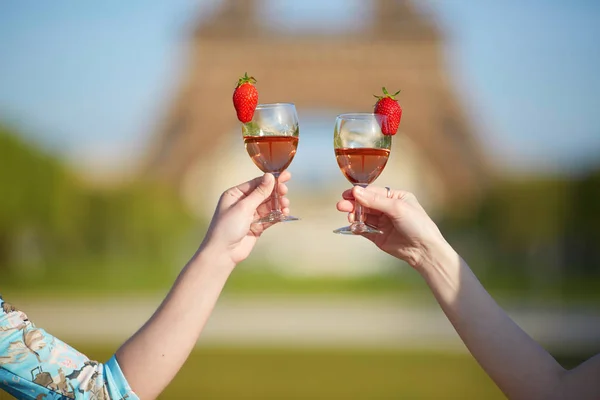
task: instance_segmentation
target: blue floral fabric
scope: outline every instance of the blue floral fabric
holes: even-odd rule
[[[93,361],[63,342],[37,327],[28,319],[27,315],[4,301],[0,295],[0,388],[19,399],[53,400],[58,399],[111,400],[137,400],[138,398],[128,384],[114,356],[105,364]]]

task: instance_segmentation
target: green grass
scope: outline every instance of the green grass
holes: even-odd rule
[[[42,298],[47,297],[100,297],[113,293],[146,294],[164,293],[171,287],[178,273],[178,269],[169,270],[154,264],[141,265],[132,263],[121,262],[104,265],[98,262],[79,263],[76,268],[68,266],[60,266],[48,268],[48,274],[7,275],[3,285],[0,289],[5,298],[26,297]],[[238,266],[227,282],[225,290],[227,294],[292,294],[296,295],[329,294],[402,294],[423,292],[426,286],[415,272],[366,277],[307,277],[287,276],[264,268],[260,265],[245,263]]]
[[[470,356],[429,353],[411,353],[395,351],[257,349],[237,349],[212,348],[195,351],[175,379],[162,395],[160,399],[392,399],[449,399],[503,399],[503,395]],[[88,355],[104,360],[110,356],[110,351],[89,349]]]
[[[59,297],[65,298],[94,297],[102,297],[113,294],[144,295],[164,294],[171,286],[177,275],[179,268],[168,269],[156,263],[126,262],[122,260],[117,262],[102,263],[98,261],[81,262],[74,265],[63,265],[49,268],[45,274],[37,273],[9,274],[3,277],[3,284],[0,291],[5,298],[36,298]],[[332,295],[339,294],[362,295],[389,295],[414,296],[426,299],[430,297],[429,289],[417,273],[404,265],[398,265],[398,269],[393,273],[364,277],[308,277],[289,276],[267,269],[253,261],[244,263],[237,268],[228,281],[225,290],[226,295],[265,294],[308,295],[321,294]],[[496,273],[491,276],[482,276],[482,282],[492,295],[499,298],[523,298],[539,300],[560,300],[567,303],[584,301],[591,302],[600,300],[600,278],[592,279],[565,279],[552,285],[534,290],[529,287],[529,282],[523,277],[508,273]]]
[[[164,400],[175,399],[414,399],[505,399],[503,395],[470,355],[450,354],[434,352],[413,352],[389,350],[362,350],[352,349],[342,350],[320,349],[201,348],[193,352],[174,380],[159,398]],[[106,361],[113,353],[116,346],[97,347],[75,344],[76,348],[95,360]],[[570,355],[557,358],[565,368],[571,368],[584,361],[586,357]],[[0,400],[13,398],[0,391]]]
[[[426,288],[425,283],[415,273],[407,274],[392,274],[361,277],[316,277],[286,276],[275,272],[246,269],[234,271],[227,284],[227,291],[234,293],[247,293],[251,294],[260,293],[289,294],[375,294],[380,293],[384,294],[417,292]]]
[[[102,262],[98,260],[86,260],[71,264],[51,265],[44,270],[9,274],[5,277],[5,287],[1,288],[6,298],[10,294],[25,295],[35,297],[57,296],[66,298],[85,296],[101,296],[115,292],[153,293],[160,290],[168,289],[174,281],[177,275],[176,271],[170,271],[162,266],[155,263],[128,262],[124,260],[112,262]]]

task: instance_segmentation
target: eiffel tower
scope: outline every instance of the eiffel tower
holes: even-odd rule
[[[402,89],[399,99],[405,110],[399,134],[411,142],[418,151],[418,160],[428,168],[414,167],[417,182],[436,181],[435,199],[444,205],[455,203],[464,204],[479,197],[490,174],[484,155],[474,136],[461,105],[453,92],[444,64],[442,38],[434,23],[420,14],[409,0],[375,0],[368,3],[372,8],[371,21],[359,29],[337,34],[276,32],[262,21],[256,0],[223,0],[213,17],[202,22],[195,30],[190,44],[189,65],[184,74],[177,93],[146,160],[146,172],[151,176],[180,186],[192,170],[212,171],[229,163],[214,151],[229,140],[230,133],[239,127],[231,101],[233,88],[239,75],[247,71],[257,77],[261,102],[294,102],[300,111],[304,108],[336,109],[346,112],[371,111],[374,101],[372,94],[380,93],[382,85],[391,90]],[[400,155],[397,165],[388,165],[387,170],[404,170],[411,161],[402,158],[401,141],[395,140],[393,152]],[[258,175],[258,170],[248,161],[248,166]]]

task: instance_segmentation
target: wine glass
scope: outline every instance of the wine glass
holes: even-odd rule
[[[253,222],[255,223],[270,223],[294,221],[299,219],[282,213],[279,201],[280,197],[277,190],[279,176],[291,163],[296,153],[299,139],[299,124],[295,105],[291,103],[275,103],[273,104],[261,104],[257,105],[253,118],[250,122],[243,124],[242,131],[245,147],[255,165],[265,173],[272,173],[276,180],[272,196],[272,210],[268,215]]]
[[[384,169],[390,155],[391,143],[391,136],[383,134],[381,127],[387,123],[387,117],[381,114],[365,113],[350,113],[337,116],[334,132],[334,146],[337,163],[345,177],[354,185],[365,187],[376,179]],[[359,203],[355,201],[354,222],[350,225],[334,230],[334,233],[359,235],[367,233],[381,234],[382,232],[375,228],[366,224],[362,208]]]

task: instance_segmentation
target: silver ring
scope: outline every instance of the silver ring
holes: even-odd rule
[[[387,191],[386,197],[389,198],[393,197],[392,196],[392,195],[390,187],[385,187]]]

